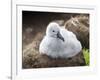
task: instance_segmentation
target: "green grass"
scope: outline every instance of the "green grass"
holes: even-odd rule
[[[84,58],[87,66],[88,64],[89,66],[90,60],[89,49],[84,48],[83,51]]]

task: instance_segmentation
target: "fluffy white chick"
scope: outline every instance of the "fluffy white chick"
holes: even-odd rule
[[[40,54],[45,54],[53,58],[60,58],[58,57],[63,58],[69,58],[74,56],[79,53],[82,49],[82,47],[80,41],[76,38],[75,34],[70,31],[67,30],[67,29],[60,27],[57,23],[53,22],[52,22],[47,26],[46,33],[46,34],[40,44],[39,49]]]

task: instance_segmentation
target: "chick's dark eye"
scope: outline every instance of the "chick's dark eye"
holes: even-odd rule
[[[54,30],[51,32],[56,32]]]

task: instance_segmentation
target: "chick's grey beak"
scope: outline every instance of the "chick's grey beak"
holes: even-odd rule
[[[60,32],[57,33],[57,38],[62,39],[60,40],[64,41],[64,39],[62,35],[61,36]]]

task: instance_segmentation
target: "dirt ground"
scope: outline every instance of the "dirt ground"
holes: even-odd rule
[[[64,25],[65,22],[69,20],[70,20],[71,17],[75,17],[79,15],[82,16],[83,16],[83,15],[83,14],[77,14],[63,13],[58,13],[36,12],[27,11],[23,11],[22,22],[22,44],[23,54],[22,52],[23,58],[22,58],[23,63],[22,64],[23,68],[37,68],[52,67],[58,67],[73,66],[85,66],[85,63],[84,58],[82,52],[82,51],[77,55],[76,56],[69,59],[63,59],[57,58],[59,59],[53,59],[46,55],[40,55],[39,52],[39,45],[45,34],[46,28],[49,23],[53,21],[55,21],[59,23],[60,25]],[[85,16],[86,16],[87,18],[88,14],[84,14],[84,15]],[[90,26],[88,25],[86,24],[86,26]],[[89,47],[89,44],[88,45]]]

